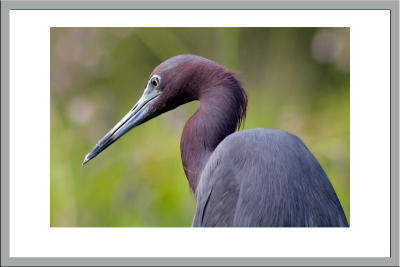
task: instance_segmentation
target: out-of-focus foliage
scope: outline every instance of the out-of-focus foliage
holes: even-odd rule
[[[195,54],[214,60],[237,74],[248,94],[249,100],[245,129],[256,128],[277,128],[291,132],[300,137],[320,162],[327,173],[338,195],[349,221],[350,217],[349,160],[350,115],[349,28],[51,28],[51,226],[190,226],[195,207],[195,201],[190,191],[181,165],[179,144],[181,132],[186,121],[195,111],[199,103],[192,102],[154,119],[134,129],[82,168],[82,159],[103,135],[130,110],[142,94],[148,76],[154,67],[170,57],[186,53]]]

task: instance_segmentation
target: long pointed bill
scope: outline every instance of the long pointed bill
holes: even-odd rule
[[[139,125],[149,119],[150,116],[149,111],[150,104],[162,93],[156,90],[146,89],[144,93],[135,106],[107,133],[94,147],[91,152],[87,154],[82,164],[83,165],[92,159],[105,149],[122,136],[134,127]]]

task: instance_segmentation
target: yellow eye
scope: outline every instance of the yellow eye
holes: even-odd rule
[[[151,84],[154,85],[152,86],[156,88],[159,84],[159,79],[157,77],[153,77],[151,80]]]

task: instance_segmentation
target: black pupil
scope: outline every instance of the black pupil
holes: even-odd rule
[[[153,86],[157,86],[158,83],[156,79],[153,79],[152,82]]]

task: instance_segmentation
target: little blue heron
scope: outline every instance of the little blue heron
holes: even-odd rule
[[[194,100],[200,100],[200,107],[184,126],[180,143],[183,168],[191,188],[195,195],[197,204],[192,226],[241,227],[348,227],[347,220],[335,191],[323,169],[313,155],[298,137],[282,130],[266,129],[255,129],[238,131],[246,115],[247,96],[239,81],[235,78],[234,74],[212,61],[195,55],[178,55],[165,61],[155,68],[149,77],[142,97],[120,122],[105,135],[85,158],[83,164],[89,161],[131,129],[161,114]]]

